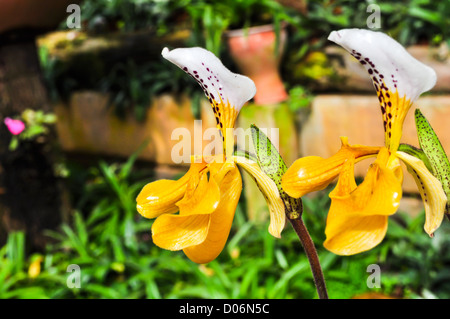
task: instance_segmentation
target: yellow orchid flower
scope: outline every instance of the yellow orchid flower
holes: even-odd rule
[[[353,55],[367,70],[372,80],[380,103],[385,135],[385,145],[381,147],[372,147],[360,145],[349,145],[346,137],[341,137],[342,147],[336,154],[327,159],[311,156],[298,159],[286,172],[282,179],[282,187],[290,196],[298,198],[310,192],[324,189],[338,176],[337,185],[329,195],[331,204],[327,219],[325,247],[338,255],[351,255],[371,249],[382,241],[387,231],[388,217],[397,211],[402,194],[403,173],[400,164],[400,159],[404,162],[416,181],[425,206],[426,218],[424,229],[431,236],[442,222],[446,201],[446,196],[439,181],[430,173],[421,160],[398,150],[402,133],[404,119],[413,102],[424,92],[432,88],[436,81],[435,71],[414,58],[397,42],[384,33],[357,29],[345,29],[331,32],[328,39],[340,45]],[[354,174],[354,164],[363,159],[376,156],[376,160],[369,168],[364,180],[360,185],[356,184]]]
[[[189,171],[178,180],[160,180],[147,184],[141,191],[137,198],[137,211],[146,218],[156,218],[152,226],[152,237],[155,244],[162,248],[173,251],[182,250],[192,261],[202,264],[212,261],[220,254],[226,243],[242,189],[242,181],[237,164],[251,175],[257,183],[268,203],[270,215],[269,233],[278,238],[285,224],[285,208],[275,183],[263,173],[257,163],[249,159],[233,155],[234,139],[232,132],[235,121],[242,106],[255,95],[256,88],[252,80],[247,77],[230,72],[215,55],[204,49],[196,47],[194,48],[181,48],[170,51],[166,48],[162,51],[162,56],[182,69],[196,80],[201,86],[213,109],[219,131],[223,140],[223,154],[207,157],[197,155],[192,157]]]
[[[40,275],[41,271],[41,264],[44,259],[43,256],[39,256],[41,255],[37,256],[36,256],[30,265],[28,271],[28,277],[33,279],[38,277]]]

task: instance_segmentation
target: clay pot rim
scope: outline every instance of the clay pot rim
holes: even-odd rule
[[[267,24],[263,25],[250,27],[226,31],[225,35],[230,38],[233,37],[237,37],[248,36],[254,34],[269,32],[273,32],[274,30],[274,24]],[[283,21],[281,23],[281,30],[285,29],[287,25],[287,22]]]

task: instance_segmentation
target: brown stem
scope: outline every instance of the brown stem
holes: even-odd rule
[[[288,219],[296,232],[307,255],[311,268],[316,288],[320,299],[328,299],[328,295],[326,287],[325,281],[319,260],[316,249],[307,229],[301,218],[290,219],[288,215]]]

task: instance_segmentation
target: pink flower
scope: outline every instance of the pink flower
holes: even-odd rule
[[[17,120],[6,117],[4,121],[4,122],[11,134],[16,135],[20,134],[25,128],[25,124],[20,120]]]

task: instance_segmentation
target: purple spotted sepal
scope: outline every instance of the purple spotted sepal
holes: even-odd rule
[[[220,59],[215,56],[212,52],[199,47],[194,47],[190,48],[179,48],[172,50],[164,48],[162,52],[162,56],[169,61],[173,63],[183,70],[198,82],[212,106],[216,119],[218,127],[222,129],[233,127],[236,118],[242,106],[254,96],[256,92],[256,87],[253,81],[248,77],[234,73],[224,66]]]
[[[431,89],[436,84],[436,74],[434,70],[411,56],[402,45],[384,33],[360,29],[345,29],[331,32],[328,39],[344,48],[365,67],[373,83],[381,108],[385,138],[385,145],[391,152],[395,152],[399,147],[404,120],[411,106],[422,93]]]
[[[344,29],[331,32],[328,39],[343,47],[350,53],[365,67],[374,83],[376,89],[393,92],[398,91],[400,97],[406,96],[408,100],[415,101],[422,93],[431,89],[436,84],[436,74],[434,70],[428,66],[422,63],[409,54],[403,46],[385,33],[361,29]]]
[[[415,114],[415,120],[419,143],[421,148],[428,159],[431,167],[431,171],[436,178],[440,181],[447,197],[446,214],[450,214],[450,163],[443,147],[438,137],[426,118],[419,109],[416,109]]]

